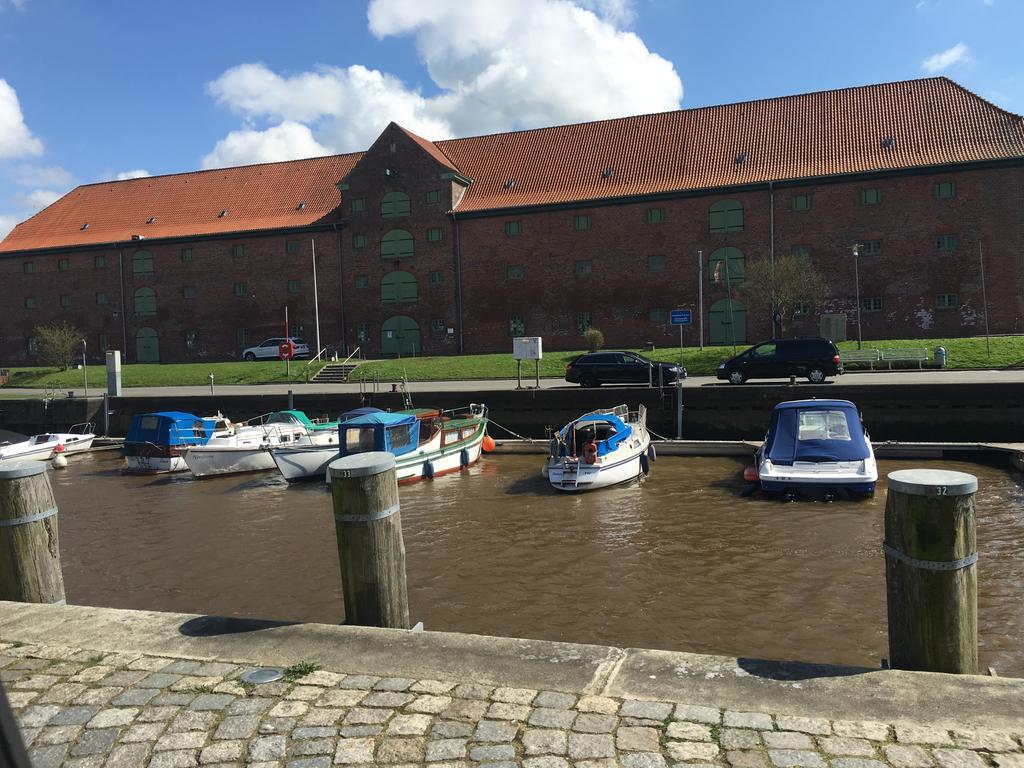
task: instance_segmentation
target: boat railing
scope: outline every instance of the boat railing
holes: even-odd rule
[[[83,422],[71,426],[68,431],[68,434],[95,434],[95,423],[91,422]]]

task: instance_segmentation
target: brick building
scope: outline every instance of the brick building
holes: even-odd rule
[[[30,362],[34,326],[65,318],[87,332],[90,349],[122,348],[129,361],[235,358],[242,347],[281,333],[286,304],[295,330],[314,342],[313,250],[315,246],[321,344],[363,350],[367,356],[508,351],[512,335],[541,335],[550,349],[580,348],[580,330],[599,326],[609,345],[674,342],[679,331],[666,323],[670,308],[701,308],[706,344],[756,341],[773,333],[769,312],[746,307],[742,291],[747,264],[786,252],[807,257],[829,280],[832,296],[821,306],[801,307],[786,325],[794,333],[855,336],[858,282],[863,338],[964,336],[984,333],[982,255],[991,333],[1024,333],[1024,121],[942,77],[431,143],[391,123],[364,153],[81,186],[13,230],[0,245],[0,273],[10,297],[0,323],[0,362]],[[685,332],[693,345],[701,326],[696,320]]]

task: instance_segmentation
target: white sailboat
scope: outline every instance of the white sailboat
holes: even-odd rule
[[[549,456],[542,470],[554,489],[569,492],[578,492],[608,487],[631,481],[648,473],[655,455],[646,425],[646,408],[641,405],[638,411],[630,412],[625,404],[611,409],[596,410],[579,417],[556,432],[551,441]]]

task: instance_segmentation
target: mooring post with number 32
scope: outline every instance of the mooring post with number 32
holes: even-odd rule
[[[886,566],[890,667],[898,669],[967,674],[976,674],[978,669],[977,592],[977,564],[975,498],[977,478],[971,474],[942,470],[911,469],[889,473],[885,517],[884,549]]]

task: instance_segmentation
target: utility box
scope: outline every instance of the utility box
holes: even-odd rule
[[[542,359],[542,337],[515,337],[513,340],[513,354],[515,360],[536,360],[538,361]]]
[[[107,385],[107,395],[113,397],[122,397],[121,360],[120,350],[106,350],[106,357]]]

